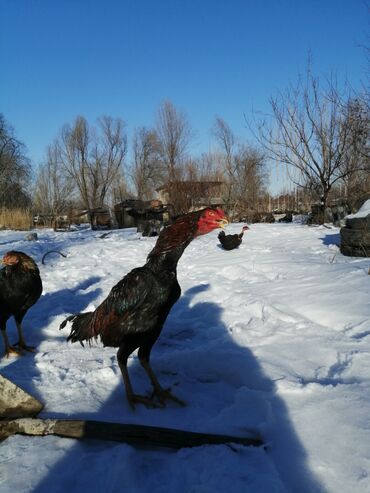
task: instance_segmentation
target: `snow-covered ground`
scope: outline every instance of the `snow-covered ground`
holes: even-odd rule
[[[370,491],[370,280],[369,273],[370,259],[344,257],[339,253],[339,229],[288,224],[261,225],[251,225],[239,249],[227,252],[218,247],[217,231],[197,239],[188,247],[179,263],[178,276],[183,295],[174,307],[152,352],[152,363],[162,384],[171,387],[176,395],[187,402],[186,408],[169,403],[165,409],[148,409],[139,405],[134,413],[127,404],[114,349],[95,345],[91,348],[65,342],[69,330],[57,330],[66,315],[94,308],[105,298],[112,286],[132,268],[143,264],[156,239],[143,238],[132,229],[114,231],[104,239],[99,238],[102,232],[84,231],[61,233],[40,230],[38,242],[26,242],[22,232],[0,232],[0,255],[11,249],[26,251],[38,261],[44,285],[43,296],[27,315],[24,325],[27,343],[37,345],[37,353],[0,361],[0,372],[44,402],[43,417],[80,418],[152,425],[243,436],[248,429],[258,431],[268,445],[268,449],[221,445],[179,450],[143,449],[111,442],[82,442],[54,437],[10,437],[0,445],[0,492],[51,492],[206,493],[343,492],[364,493]],[[150,391],[150,385],[134,354],[129,368],[136,391],[143,393]],[[51,253],[41,266],[41,255],[52,248],[68,253],[67,259]],[[17,337],[13,321],[8,331],[12,341]],[[232,224],[226,232],[239,232],[241,225]]]

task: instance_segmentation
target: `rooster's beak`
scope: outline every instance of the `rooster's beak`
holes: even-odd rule
[[[225,218],[221,219],[217,221],[218,222],[218,226],[223,229],[225,228],[225,226],[229,224],[228,220]]]

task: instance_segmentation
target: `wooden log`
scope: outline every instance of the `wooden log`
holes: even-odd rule
[[[9,380],[1,375],[0,376],[0,419],[18,418],[27,417],[35,417],[43,408],[43,404],[34,397],[26,392]]]
[[[257,435],[252,435],[241,437],[214,434],[191,432],[182,430],[149,426],[106,422],[77,420],[23,418],[14,420],[0,421],[0,441],[12,435],[19,434],[34,436],[56,435],[62,437],[81,439],[95,439],[122,442],[134,445],[163,447],[176,449],[206,445],[224,444],[231,443],[247,446],[259,446],[263,445],[262,439]]]

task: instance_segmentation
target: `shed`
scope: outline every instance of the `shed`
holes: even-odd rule
[[[140,231],[144,232],[148,231],[148,225],[151,225],[151,231],[150,235],[156,231],[158,234],[160,227],[170,220],[168,208],[162,204],[160,200],[145,201],[134,199],[128,199],[114,206],[114,211],[117,223],[119,228],[123,228],[136,227]]]

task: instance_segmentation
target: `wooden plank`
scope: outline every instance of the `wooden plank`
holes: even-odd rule
[[[20,434],[34,436],[56,435],[63,437],[79,439],[95,439],[122,442],[134,445],[164,447],[178,449],[186,447],[233,443],[248,446],[259,446],[263,445],[262,439],[257,435],[251,434],[244,437],[192,432],[182,430],[149,426],[95,421],[76,420],[23,418],[14,420],[0,421],[0,441],[14,434]]]
[[[34,397],[29,394],[8,379],[0,375],[0,419],[31,417],[36,416],[43,408],[43,404]]]

